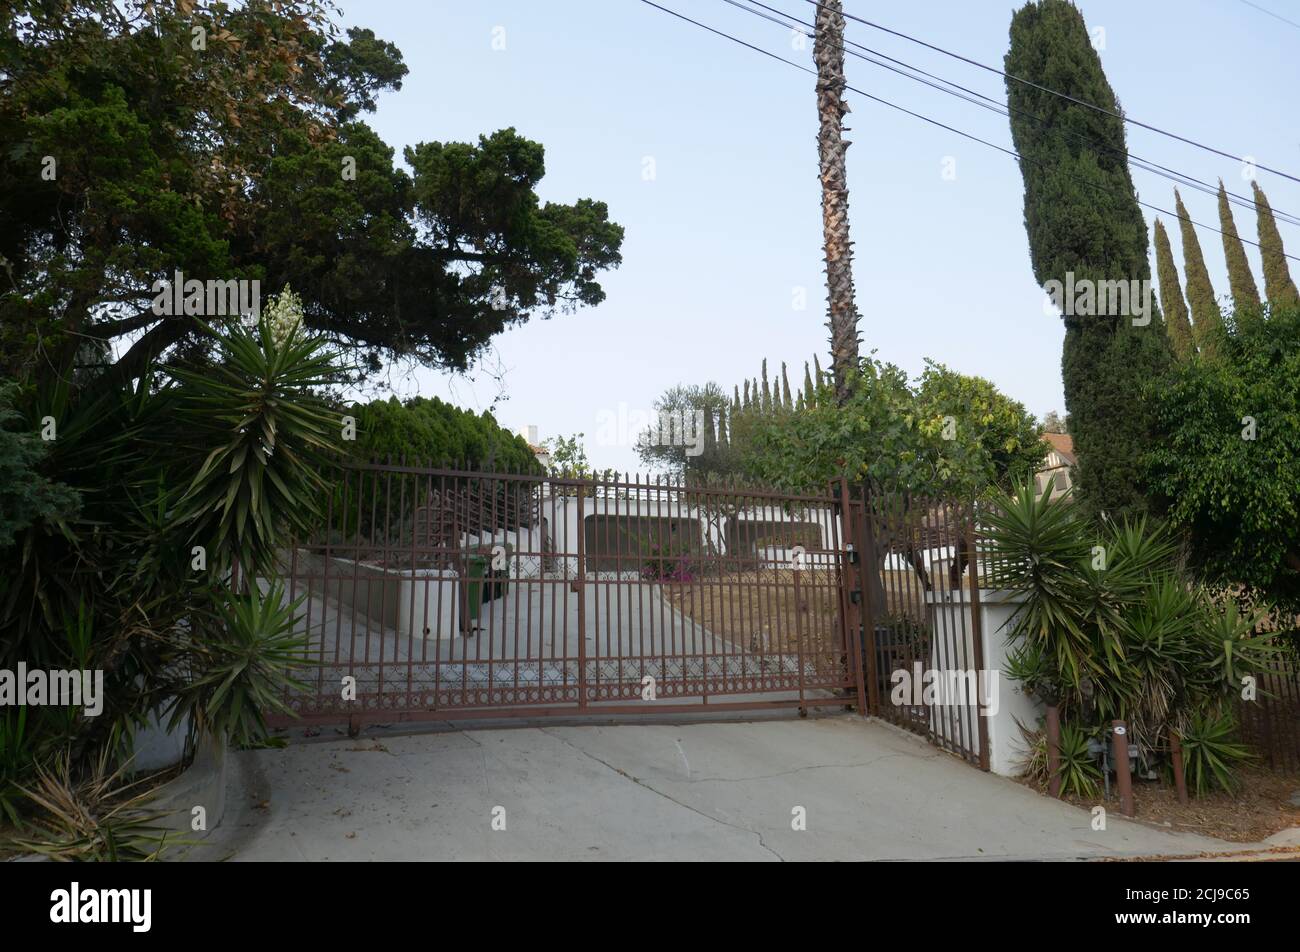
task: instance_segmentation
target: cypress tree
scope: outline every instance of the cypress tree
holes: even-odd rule
[[[1154,228],[1160,303],[1165,319],[1166,331],[1175,354],[1180,361],[1187,361],[1196,351],[1188,316],[1188,311],[1182,292],[1167,233],[1161,221],[1157,217]]]
[[[1230,289],[1235,307],[1259,308],[1260,300],[1256,283],[1251,272],[1242,241],[1237,231],[1224,185],[1220,178],[1218,192],[1218,206],[1222,239],[1228,270]]]
[[[806,405],[812,405],[814,389],[808,363],[809,362],[805,361],[805,375],[804,379],[802,397]]]
[[[820,366],[818,357],[814,354],[814,378],[818,387],[822,386],[823,378],[823,372]]]
[[[773,404],[771,389],[768,376],[766,358],[762,362],[761,374],[762,384],[762,408],[765,413],[772,411]]]
[[[1257,216],[1258,236],[1263,265],[1266,300],[1273,304],[1297,303],[1300,299],[1297,288],[1290,275],[1281,238],[1270,206],[1262,189],[1252,180]]]
[[[744,393],[743,406],[747,411],[751,406],[751,393],[749,380],[747,379],[744,383]]]
[[[1210,280],[1196,233],[1178,191],[1175,187],[1176,209],[1179,219],[1184,258],[1184,270],[1187,288],[1187,300],[1190,308],[1194,339],[1202,356],[1211,359],[1216,356],[1219,338],[1222,332],[1222,316]]]
[[[1012,18],[1005,72],[1037,85],[1006,80],[1011,129],[1025,185],[1024,215],[1034,276],[1042,287],[1052,280],[1132,281],[1150,280],[1147,227],[1136,198],[1127,160],[1125,132],[1116,98],[1107,80],[1080,11],[1067,0],[1028,2]],[[1090,509],[1114,513],[1147,509],[1143,462],[1155,434],[1154,406],[1144,398],[1148,382],[1159,378],[1174,359],[1158,312],[1143,326],[1124,316],[1085,316],[1066,313],[1062,365],[1065,400],[1079,462],[1077,484],[1080,501]],[[1106,111],[1102,113],[1044,90],[1056,90]]]
[[[788,379],[786,363],[783,361],[781,366],[782,386],[782,406],[787,410],[793,409],[793,404],[790,387]]]
[[[734,392],[732,404],[732,414],[739,412],[742,406],[741,402],[740,389],[738,385],[734,385]]]

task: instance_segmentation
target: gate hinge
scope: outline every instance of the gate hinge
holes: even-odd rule
[[[855,565],[859,564],[859,554],[855,547],[850,544],[847,548],[847,554],[849,563]]]

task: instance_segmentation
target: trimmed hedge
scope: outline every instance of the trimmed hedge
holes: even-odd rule
[[[543,470],[524,439],[502,428],[490,413],[475,414],[434,398],[415,397],[403,403],[394,397],[357,406],[348,412],[356,418],[357,438],[352,454],[361,460],[383,462],[405,460],[408,464],[429,465],[463,464],[470,468],[498,471],[542,474]]]

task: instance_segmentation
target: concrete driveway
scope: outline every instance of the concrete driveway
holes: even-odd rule
[[[405,733],[377,728],[354,740],[330,731],[282,749],[236,753],[225,821],[199,849],[197,858],[252,860],[804,860],[1063,859],[1241,849],[1241,845],[1154,829],[1109,815],[1105,831],[1093,831],[1089,814],[967,765],[890,726],[845,715],[796,720],[526,727]],[[804,816],[807,829],[792,828]]]

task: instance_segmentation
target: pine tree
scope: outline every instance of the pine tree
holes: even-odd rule
[[[1271,304],[1297,303],[1300,299],[1297,288],[1290,275],[1281,238],[1270,206],[1262,189],[1252,179],[1252,184],[1256,206],[1258,236],[1263,266],[1266,299]]]
[[[1217,355],[1220,337],[1223,331],[1222,315],[1213,290],[1197,236],[1177,189],[1175,187],[1176,209],[1179,219],[1184,258],[1184,272],[1186,279],[1186,295],[1190,309],[1194,339],[1203,358],[1214,359]]]
[[[1195,354],[1196,350],[1186,304],[1183,295],[1167,234],[1162,222],[1157,217],[1154,230],[1160,305],[1165,317],[1166,330],[1177,359],[1184,362]]]
[[[1150,279],[1147,226],[1136,198],[1127,159],[1124,123],[1081,14],[1068,0],[1029,2],[1012,17],[1005,72],[1036,85],[1006,80],[1011,129],[1025,184],[1024,213],[1034,275],[1040,285],[1068,279],[1145,281]],[[1066,315],[1062,363],[1064,392],[1078,459],[1078,498],[1090,509],[1116,513],[1147,508],[1143,461],[1155,434],[1154,407],[1143,397],[1149,381],[1159,378],[1174,359],[1158,313],[1143,326],[1123,317]],[[1055,95],[1049,89],[1099,107],[1103,112]],[[1062,135],[1063,128],[1079,135]]]
[[[1218,192],[1218,205],[1221,235],[1227,264],[1231,294],[1236,308],[1258,308],[1260,304],[1259,293],[1244,250],[1244,246],[1237,231],[1224,185],[1220,178]]]

